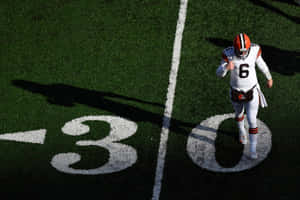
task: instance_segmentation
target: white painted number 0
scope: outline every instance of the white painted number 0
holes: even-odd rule
[[[190,157],[196,165],[207,170],[217,172],[237,172],[249,169],[255,166],[264,160],[267,156],[271,149],[272,142],[271,139],[271,132],[267,126],[263,122],[258,119],[257,121],[259,129],[258,142],[257,147],[258,159],[254,160],[249,159],[249,144],[245,145],[243,155],[241,159],[237,165],[231,168],[225,168],[219,165],[215,157],[215,147],[214,143],[217,136],[217,131],[220,124],[225,120],[230,118],[234,118],[234,113],[231,114],[217,115],[209,118],[200,123],[197,127],[193,129],[188,138],[187,147],[187,152]],[[249,126],[245,123],[247,128]]]
[[[110,124],[110,132],[108,136],[100,140],[90,140],[78,141],[75,145],[82,146],[88,146],[92,145],[101,147],[107,149],[109,152],[109,159],[107,163],[102,166],[98,168],[92,169],[75,169],[69,166],[76,163],[82,158],[79,154],[75,153],[61,153],[56,155],[52,158],[51,165],[58,170],[65,173],[73,174],[92,175],[112,173],[120,171],[125,169],[131,166],[136,162],[137,158],[137,153],[135,149],[127,145],[118,143],[117,142],[121,140],[129,137],[133,135],[137,130],[137,125],[133,122],[119,117],[111,116],[85,116],[73,120],[65,124],[62,129],[63,133],[74,136],[77,136],[85,134],[89,132],[89,126],[83,124],[83,122],[90,121],[102,121],[106,122]]]

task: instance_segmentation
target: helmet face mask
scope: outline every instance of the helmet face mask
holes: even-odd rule
[[[242,58],[243,59],[247,58],[248,54],[249,54],[250,48],[248,49],[240,49],[240,50],[235,48],[235,52],[236,56]]]
[[[251,44],[249,37],[244,33],[239,33],[234,39],[233,44],[235,51],[236,56],[237,56],[243,59],[247,58],[248,55],[250,50]]]

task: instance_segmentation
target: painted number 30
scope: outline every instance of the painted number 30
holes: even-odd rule
[[[91,121],[103,121],[110,124],[110,131],[108,136],[100,140],[82,140],[77,142],[76,145],[81,146],[88,146],[92,145],[107,149],[109,152],[109,158],[107,163],[95,169],[75,169],[70,166],[80,161],[81,157],[79,154],[70,152],[68,153],[61,153],[54,156],[51,161],[51,165],[59,171],[66,173],[73,174],[92,175],[112,173],[124,170],[137,162],[137,151],[132,147],[118,142],[135,134],[137,130],[137,123],[115,116],[84,116],[68,122],[63,126],[62,131],[65,134],[74,136],[78,136],[89,133],[89,126],[83,124],[84,122]],[[235,167],[229,168],[221,167],[215,159],[215,148],[214,143],[217,135],[216,135],[219,125],[225,120],[229,118],[233,118],[235,114],[227,114],[223,115],[216,115],[202,122],[195,128],[192,131],[188,138],[187,147],[187,153],[195,164],[202,168],[216,172],[237,172],[252,168],[266,158],[271,149],[271,132],[265,124],[258,119],[258,123],[260,130],[257,149],[259,156],[258,160],[250,160],[246,157],[249,152],[249,145],[246,145],[244,149],[244,153],[240,161]]]

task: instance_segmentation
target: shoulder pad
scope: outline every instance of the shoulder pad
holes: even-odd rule
[[[233,56],[234,54],[234,48],[232,47],[227,47],[229,48],[225,48],[223,51],[223,55],[224,54],[227,56]]]
[[[255,51],[256,57],[257,58],[261,55],[262,51],[260,46],[258,44],[252,43],[251,46],[251,50],[254,51]]]
[[[255,48],[260,48],[260,46],[259,45],[255,43],[251,43],[251,49],[252,47]]]

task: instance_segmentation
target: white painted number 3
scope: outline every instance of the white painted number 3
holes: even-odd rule
[[[229,168],[225,168],[219,165],[215,157],[215,147],[214,143],[217,136],[217,131],[220,124],[225,120],[230,118],[234,118],[234,113],[231,114],[217,115],[209,118],[200,123],[197,127],[193,129],[188,138],[187,147],[187,152],[190,157],[195,164],[201,167],[210,171],[219,172],[237,172],[249,169],[255,166],[264,160],[267,156],[271,149],[272,142],[271,141],[271,132],[267,126],[263,122],[258,119],[257,121],[259,129],[258,142],[257,147],[258,159],[254,160],[249,159],[249,143],[245,145],[243,155],[241,159],[237,165],[233,167]],[[248,126],[246,122],[246,126]]]
[[[89,145],[98,146],[107,149],[109,152],[109,159],[107,163],[102,166],[98,168],[92,169],[75,169],[69,166],[76,163],[82,158],[79,154],[75,153],[61,153],[56,155],[52,158],[51,165],[58,170],[65,173],[73,174],[92,175],[112,173],[120,171],[125,169],[131,166],[136,162],[137,158],[137,153],[134,148],[124,144],[116,143],[121,140],[129,137],[133,135],[137,130],[137,123],[119,117],[111,116],[85,116],[73,120],[65,124],[62,129],[62,132],[68,135],[77,136],[89,133],[89,126],[83,124],[83,122],[90,121],[102,121],[106,122],[110,124],[110,131],[108,136],[100,140],[86,140],[78,141],[75,145],[82,146],[91,146]]]

